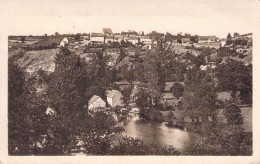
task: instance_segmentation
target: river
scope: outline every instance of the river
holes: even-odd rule
[[[127,118],[127,119],[122,120],[125,130],[126,136],[131,137],[143,140],[145,143],[154,145],[155,146],[173,146],[179,151],[184,154],[187,149],[191,149],[194,145],[194,143],[202,139],[202,137],[196,133],[190,132],[176,128],[167,126],[168,125],[164,122],[162,123],[154,121],[149,121],[143,120],[139,118],[138,114],[136,114],[130,113]]]

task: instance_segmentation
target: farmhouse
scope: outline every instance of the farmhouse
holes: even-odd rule
[[[112,35],[105,35],[105,43],[107,43],[112,42],[110,43],[114,42],[114,36]]]
[[[92,33],[90,37],[90,42],[93,44],[103,44],[104,42],[105,35],[101,33]]]
[[[149,49],[151,49],[152,42],[152,38],[151,40],[148,36],[140,36],[139,38],[141,43],[145,44],[148,48]]]
[[[182,43],[191,43],[191,42],[190,38],[183,38],[181,39]]]
[[[138,39],[135,37],[130,37],[126,40],[132,43],[134,45],[136,45],[138,43]]]
[[[199,36],[198,39],[198,43],[206,43],[213,42],[217,41],[217,37],[215,36]]]
[[[123,103],[121,99],[122,97],[122,93],[119,91],[115,90],[111,90],[107,92],[107,100],[108,104],[112,107],[121,106],[123,106]]]
[[[67,37],[66,37],[60,42],[59,46],[60,44],[60,47],[66,47],[64,46],[68,45],[69,41]]]
[[[115,35],[114,38],[114,42],[119,42],[120,43],[123,39],[124,41],[124,36],[122,35]]]
[[[106,106],[105,100],[104,102],[102,99],[102,98],[96,95],[95,95],[89,100],[88,105],[88,109],[92,111],[96,111],[101,108],[105,108]]]

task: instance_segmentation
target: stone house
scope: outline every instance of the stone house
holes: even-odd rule
[[[123,106],[123,103],[121,99],[122,97],[122,93],[119,91],[115,90],[111,90],[107,92],[107,100],[108,104],[112,107],[121,106]]]
[[[88,105],[88,109],[92,111],[97,111],[98,109],[105,108],[106,106],[105,100],[104,102],[102,99],[102,98],[96,95],[95,95],[89,100]]]

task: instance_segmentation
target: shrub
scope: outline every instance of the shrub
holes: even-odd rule
[[[227,123],[231,125],[242,125],[243,123],[243,118],[241,114],[241,110],[238,106],[234,104],[229,104],[231,105],[228,105],[224,111],[224,113],[223,113],[227,120]]]

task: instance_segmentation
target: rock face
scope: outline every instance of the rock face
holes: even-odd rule
[[[20,67],[25,68],[27,72],[32,73],[30,72],[35,72],[41,69],[48,72],[53,72],[55,69],[55,62],[54,64],[55,59],[54,58],[58,50],[59,49],[47,49],[49,50],[35,51],[27,51],[22,58],[18,59],[17,62]]]

